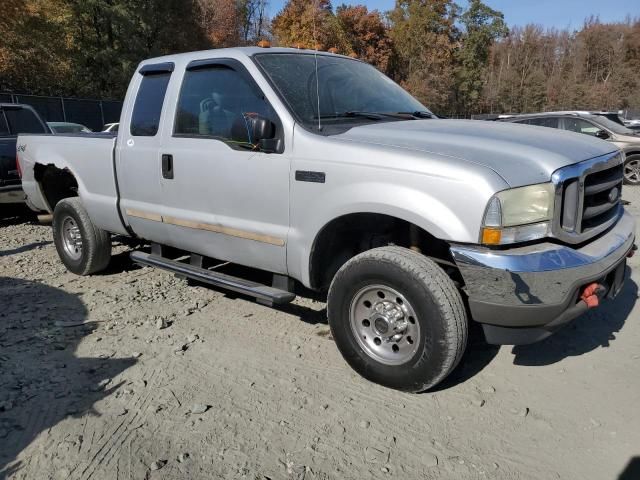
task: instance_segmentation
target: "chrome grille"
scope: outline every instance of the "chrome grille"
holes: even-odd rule
[[[563,168],[555,172],[552,179],[556,187],[556,194],[555,215],[552,232],[553,236],[569,243],[579,243],[587,240],[602,232],[615,223],[622,213],[621,194],[623,179],[623,171],[621,154],[616,153],[593,159]]]

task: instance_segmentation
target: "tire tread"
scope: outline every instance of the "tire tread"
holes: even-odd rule
[[[341,279],[348,269],[362,263],[373,261],[392,264],[400,267],[421,281],[432,295],[434,302],[437,303],[443,314],[445,333],[445,343],[447,348],[440,372],[433,379],[409,390],[416,392],[427,390],[441,381],[458,365],[465,351],[468,337],[467,313],[461,295],[448,275],[432,260],[422,254],[403,247],[393,246],[385,246],[366,251],[349,260],[336,274],[330,286],[328,298],[331,299],[333,290],[341,283]]]

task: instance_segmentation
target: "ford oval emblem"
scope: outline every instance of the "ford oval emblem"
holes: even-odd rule
[[[609,203],[614,203],[618,200],[620,193],[619,189],[618,187],[614,187],[610,192],[608,196]]]

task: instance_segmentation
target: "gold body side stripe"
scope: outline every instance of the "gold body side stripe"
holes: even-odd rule
[[[162,222],[162,216],[160,215],[142,211],[134,209],[126,209],[126,215],[130,216],[150,220],[160,222]]]
[[[224,226],[187,220],[174,217],[164,216],[133,209],[126,209],[126,214],[130,216],[188,228],[207,231],[269,244],[277,246],[284,246],[286,242],[282,239],[267,235],[246,231]]]

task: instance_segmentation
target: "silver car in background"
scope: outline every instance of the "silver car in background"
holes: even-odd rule
[[[620,121],[614,121],[609,112],[564,111],[562,112],[550,112],[530,114],[500,116],[499,121],[541,126],[555,128],[590,135],[610,142],[617,146],[625,155],[624,179],[626,184],[633,185],[640,185],[640,132],[630,129]]]

